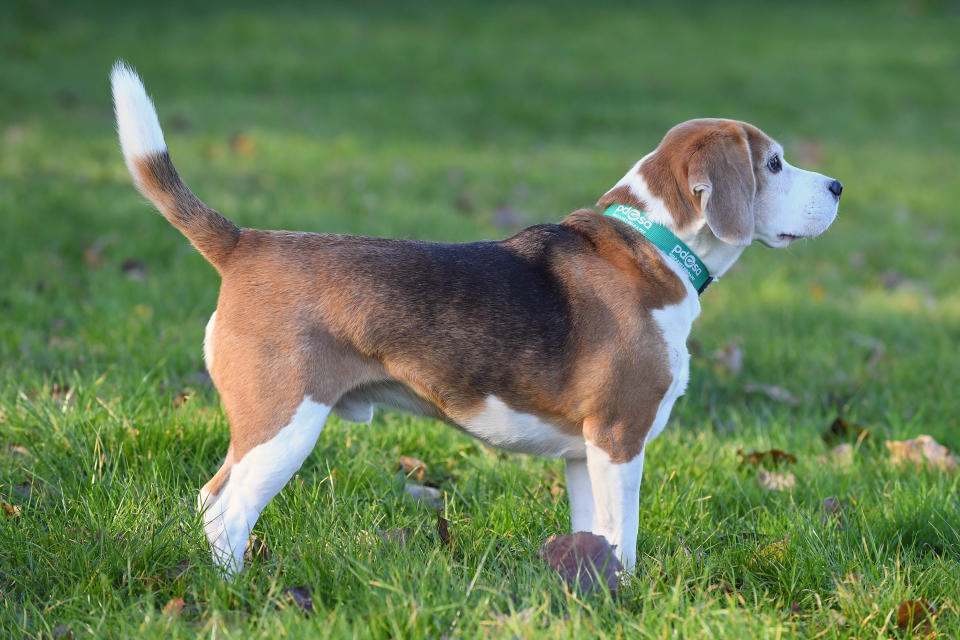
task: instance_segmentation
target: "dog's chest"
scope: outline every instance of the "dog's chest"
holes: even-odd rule
[[[536,416],[514,410],[496,396],[491,395],[486,398],[480,411],[469,417],[460,418],[457,422],[463,429],[475,437],[489,444],[516,452],[553,457],[582,457],[585,453],[585,443],[582,436],[568,434]]]
[[[694,321],[700,312],[699,300],[695,294],[676,305],[653,311],[653,318],[662,333],[665,345],[672,381],[660,404],[656,419],[646,437],[647,442],[659,435],[665,427],[675,400],[684,394],[689,380],[689,353],[686,343]]]

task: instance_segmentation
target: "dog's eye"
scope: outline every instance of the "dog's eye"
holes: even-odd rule
[[[781,161],[779,155],[775,155],[771,157],[767,164],[767,166],[771,172],[776,173],[780,172],[782,168]]]

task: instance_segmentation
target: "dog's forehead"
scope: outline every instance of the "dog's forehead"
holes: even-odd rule
[[[754,165],[763,165],[772,152],[782,153],[782,146],[756,126],[743,121],[718,118],[701,118],[686,121],[676,125],[667,132],[660,146],[676,149],[686,147],[687,154],[679,154],[683,156],[693,152],[712,138],[725,136],[745,139],[749,147]]]

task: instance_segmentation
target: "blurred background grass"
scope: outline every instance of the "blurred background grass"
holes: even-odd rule
[[[222,420],[194,409],[172,417],[167,405],[201,368],[202,327],[216,303],[217,275],[132,189],[116,143],[107,76],[114,59],[125,58],[138,69],[155,100],[171,153],[184,179],[204,200],[241,225],[454,241],[502,237],[593,203],[676,122],[712,115],[748,120],[782,142],[792,163],[837,177],[845,184],[839,219],[824,237],[777,252],[754,246],[703,298],[703,316],[694,328],[692,384],[674,412],[674,427],[652,446],[644,508],[669,520],[667,478],[697,455],[731,457],[737,446],[784,446],[813,455],[824,448],[816,436],[836,414],[840,397],[845,415],[893,438],[928,433],[957,451],[960,326],[960,179],[960,7],[947,2],[793,3],[370,3],[328,5],[287,3],[62,3],[12,1],[0,5],[0,433],[0,439],[31,444],[53,420],[24,411],[22,403],[55,383],[82,386],[143,411],[141,430],[156,422],[150,442],[189,469],[188,477],[168,478],[173,491],[187,495],[212,472],[226,442]],[[376,446],[399,447],[391,435],[332,421],[319,445],[337,466],[336,442],[355,433]],[[468,445],[433,424],[400,420],[408,443],[425,431],[447,455]],[[924,512],[956,523],[955,483],[931,488]],[[709,355],[732,342],[745,354],[742,374],[729,375]],[[210,429],[218,435],[198,458],[160,425],[173,422],[198,444]],[[799,398],[795,407],[744,391],[748,384],[780,385]],[[508,463],[520,475],[557,467],[526,458]],[[882,505],[887,480],[880,470],[865,481]],[[55,428],[82,435],[93,420],[88,414]],[[694,494],[722,481],[719,475],[690,477]],[[653,519],[646,541],[656,548],[664,522]],[[912,535],[950,546],[921,523]],[[879,523],[880,531],[897,532],[902,514]],[[212,392],[200,390],[199,408],[217,406]],[[550,520],[565,518],[563,499],[553,502]],[[830,479],[810,479],[813,499]],[[21,589],[17,603],[36,597]]]

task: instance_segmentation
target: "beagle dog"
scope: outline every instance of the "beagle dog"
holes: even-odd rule
[[[199,200],[182,181],[171,162],[155,110],[136,72],[119,61],[110,73],[117,123],[125,162],[137,187],[219,272],[222,280],[217,307],[206,327],[203,356],[230,422],[231,440],[222,466],[200,491],[199,504],[215,562],[231,575],[242,569],[244,547],[260,513],[306,460],[331,412],[349,421],[370,422],[378,404],[441,420],[495,447],[565,460],[573,531],[589,531],[607,538],[627,571],[635,566],[640,488],[646,444],[664,429],[675,400],[686,391],[690,361],[685,342],[700,309],[699,294],[713,278],[723,275],[753,240],[775,248],[822,233],[835,219],[842,187],[839,181],[788,165],[780,145],[750,123],[701,118],[677,125],[598,200],[599,209],[578,209],[556,224],[536,224],[505,240],[452,244],[241,228]]]

